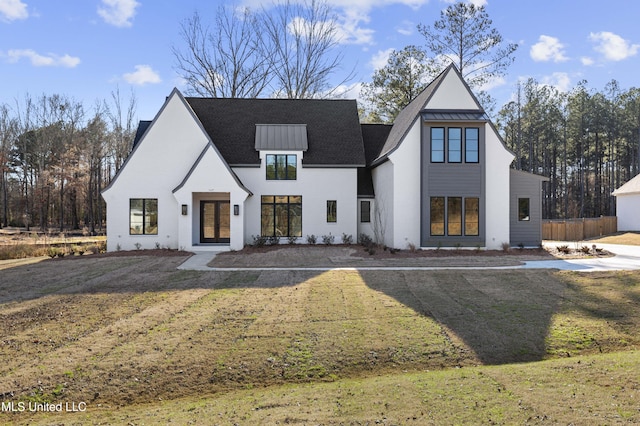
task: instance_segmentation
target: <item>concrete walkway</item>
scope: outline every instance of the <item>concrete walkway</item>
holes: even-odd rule
[[[197,252],[180,265],[177,269],[186,270],[211,271],[242,271],[259,270],[282,271],[319,271],[342,270],[349,271],[362,270],[366,271],[387,270],[396,270],[400,271],[413,270],[423,271],[440,270],[503,269],[553,269],[589,272],[623,270],[640,270],[640,246],[631,246],[604,244],[598,244],[598,248],[602,248],[616,255],[606,258],[592,258],[588,259],[525,261],[522,265],[512,266],[487,266],[483,267],[473,266],[383,266],[307,267],[214,267],[207,266],[217,254],[210,252]],[[545,242],[545,246],[570,245],[575,243],[559,242]],[[578,243],[578,246],[589,245],[589,242]]]

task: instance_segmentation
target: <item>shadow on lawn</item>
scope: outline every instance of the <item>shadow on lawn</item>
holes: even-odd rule
[[[453,335],[473,351],[483,364],[498,364],[541,360],[547,353],[547,337],[553,315],[557,313],[568,291],[577,290],[553,276],[553,272],[540,270],[467,270],[459,271],[360,271],[359,275],[368,288],[392,298],[421,315],[432,318],[440,324],[448,335]],[[303,271],[197,272],[175,270],[184,258],[141,257],[121,258],[114,257],[106,259],[49,261],[27,266],[0,271],[0,304],[44,298],[45,296],[108,293],[121,294],[194,289],[277,288],[300,285],[323,272]],[[593,315],[609,318],[626,315],[626,311],[614,303],[608,303],[606,311],[599,310],[597,296],[585,299]],[[5,315],[0,305],[0,317],[7,319],[11,315]],[[326,284],[340,286],[340,281]]]

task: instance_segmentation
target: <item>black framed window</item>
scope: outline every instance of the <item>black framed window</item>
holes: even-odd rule
[[[430,227],[432,236],[445,236],[445,197],[431,197],[430,202]]]
[[[371,202],[369,201],[361,201],[360,204],[360,222],[363,223],[370,223],[371,219]]]
[[[436,163],[443,163],[445,160],[445,129],[438,127],[431,127],[431,162]]]
[[[438,196],[430,198],[430,236],[479,236],[479,197],[446,197]]]
[[[158,235],[158,199],[130,199],[130,235]]]
[[[453,163],[462,163],[462,128],[448,128],[448,162]]]
[[[266,180],[297,180],[297,156],[294,154],[266,154]]]
[[[518,198],[518,220],[521,221],[530,221],[530,199],[528,198]]]
[[[333,223],[337,222],[337,201],[335,200],[327,200],[327,211],[326,209],[327,217],[327,222]]]
[[[464,222],[464,232],[465,236],[479,236],[479,198],[469,197],[464,200],[464,212],[465,217]]]
[[[448,197],[447,202],[447,234],[451,236],[458,236],[462,235],[462,197]]]
[[[261,236],[293,237],[302,237],[302,196],[261,196]]]
[[[430,130],[431,163],[442,163],[446,162],[451,163],[479,163],[480,137],[480,129],[477,127],[470,127],[466,128],[458,127],[431,127]]]
[[[479,128],[465,128],[465,162],[470,163],[479,163]]]

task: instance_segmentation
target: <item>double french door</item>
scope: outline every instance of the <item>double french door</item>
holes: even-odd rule
[[[230,201],[213,201],[208,200],[200,202],[200,243],[230,243]]]

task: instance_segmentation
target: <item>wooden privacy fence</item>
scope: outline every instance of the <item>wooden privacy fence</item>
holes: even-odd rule
[[[564,220],[542,220],[542,239],[546,240],[567,241],[577,241],[589,238],[612,234],[617,232],[617,217],[613,216],[604,216],[597,218],[566,219]]]

